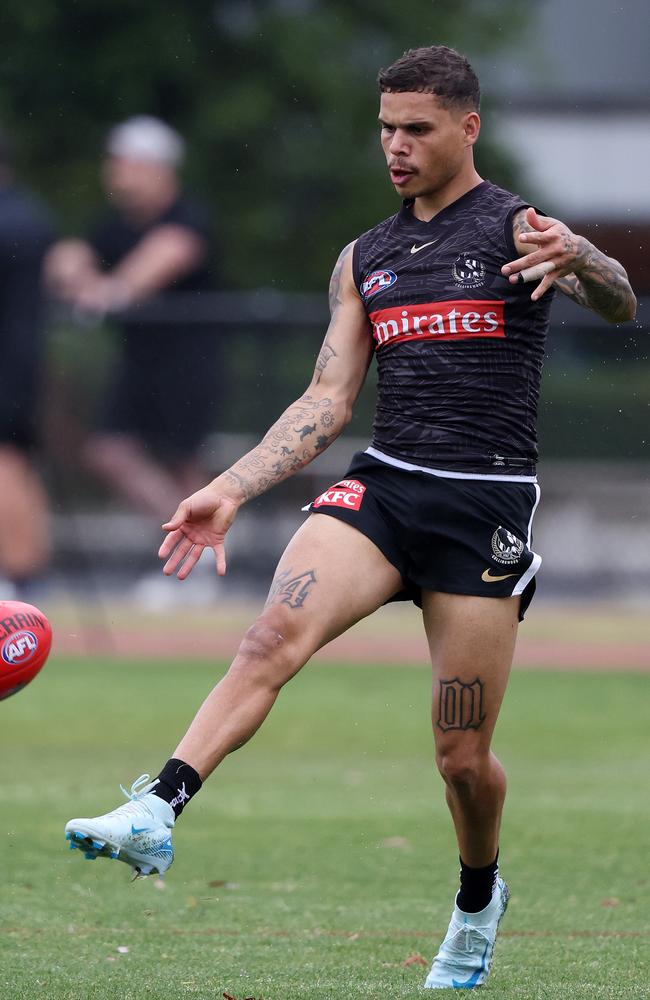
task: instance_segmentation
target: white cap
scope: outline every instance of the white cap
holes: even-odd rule
[[[177,132],[161,120],[151,116],[142,115],[133,117],[111,129],[107,137],[106,152],[110,155],[139,160],[144,160],[167,164],[173,167],[178,166],[182,161],[185,149],[183,140]]]

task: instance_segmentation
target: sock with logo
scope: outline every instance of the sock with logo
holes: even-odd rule
[[[178,759],[172,758],[166,763],[158,776],[158,782],[152,790],[154,794],[168,802],[172,806],[176,819],[182,812],[184,807],[200,789],[202,785],[202,781],[195,769],[188,764]]]
[[[460,859],[460,889],[456,898],[456,907],[466,913],[475,913],[481,911],[490,903],[498,875],[498,851],[495,860],[489,865],[478,868],[469,867]]]

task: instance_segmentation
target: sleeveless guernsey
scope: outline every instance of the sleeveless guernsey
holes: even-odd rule
[[[553,291],[532,303],[530,284],[511,284],[500,273],[501,265],[520,256],[512,236],[512,215],[529,203],[485,180],[425,223],[414,218],[406,201],[400,212],[369,230],[356,241],[353,257],[354,278],[369,318],[377,356],[378,392],[371,453],[380,458],[460,474],[487,474],[491,478],[534,477],[537,454],[536,419],[546,334]]]

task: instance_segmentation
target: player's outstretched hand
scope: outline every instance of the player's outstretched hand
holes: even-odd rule
[[[539,215],[531,206],[526,213],[526,220],[532,231],[519,232],[516,237],[518,241],[536,248],[531,252],[502,266],[502,272],[513,283],[542,279],[531,295],[531,300],[537,300],[549,289],[557,278],[576,271],[584,262],[585,252],[589,245],[584,238],[575,234],[562,222],[553,218]]]
[[[231,499],[210,485],[183,500],[170,520],[161,526],[167,535],[159,549],[159,557],[166,560],[162,571],[167,575],[176,574],[181,581],[189,575],[206,547],[212,548],[215,554],[218,575],[224,575],[226,571],[225,536],[236,516],[238,505]]]

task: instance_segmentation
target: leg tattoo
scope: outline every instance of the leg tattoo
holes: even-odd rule
[[[439,710],[437,725],[442,731],[479,729],[486,717],[483,708],[483,696],[484,684],[478,677],[470,684],[462,682],[457,678],[440,681]]]
[[[314,569],[307,570],[296,576],[292,576],[292,569],[288,569],[277,576],[272,585],[266,606],[276,603],[282,603],[292,608],[302,608],[316,579]]]

